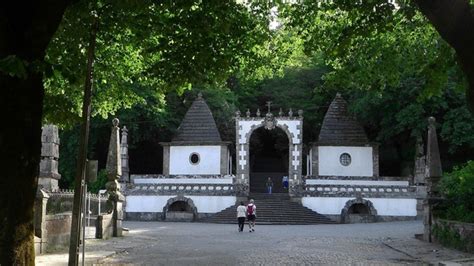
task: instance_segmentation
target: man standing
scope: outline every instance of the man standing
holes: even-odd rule
[[[247,206],[247,217],[249,225],[249,232],[253,232],[255,231],[254,226],[255,228],[256,212],[256,206],[253,199],[250,199],[250,201],[248,205]]]
[[[243,201],[241,201],[239,206],[237,208],[237,216],[238,222],[239,232],[242,232],[243,231],[246,215],[246,208]]]
[[[268,194],[272,194],[273,181],[272,181],[271,177],[268,177],[266,184],[267,188],[267,190]]]
[[[282,177],[282,184],[284,189],[288,189],[289,182],[288,177],[288,176],[286,176],[286,175]]]

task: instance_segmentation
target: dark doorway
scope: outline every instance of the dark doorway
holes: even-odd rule
[[[253,132],[250,139],[250,192],[264,193],[267,192],[266,183],[269,176],[273,182],[273,193],[282,193],[288,191],[282,185],[282,177],[288,174],[289,150],[289,144],[288,137],[282,129],[277,128],[270,130],[261,127]]]

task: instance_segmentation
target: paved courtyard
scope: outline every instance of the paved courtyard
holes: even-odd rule
[[[422,233],[422,225],[420,221],[400,222],[365,224],[316,225],[257,225],[255,233],[246,232],[238,233],[236,225],[192,223],[138,222],[127,222],[123,224],[131,230],[126,237],[107,240],[91,240],[88,245],[87,262],[100,264],[163,265],[246,265],[250,264],[267,265],[353,264],[357,265],[424,264],[474,257],[474,255],[443,248],[438,245],[425,243],[414,238],[414,233]],[[53,254],[48,262],[48,256],[38,256],[37,265],[63,264],[60,260],[54,261]]]

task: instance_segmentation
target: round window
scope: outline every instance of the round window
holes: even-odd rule
[[[351,164],[351,157],[348,153],[344,153],[340,155],[340,162],[343,166],[347,166]]]
[[[198,164],[200,160],[199,154],[195,153],[192,153],[190,156],[190,162],[193,164]]]

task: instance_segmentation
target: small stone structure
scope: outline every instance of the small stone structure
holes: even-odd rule
[[[201,94],[199,94],[197,98],[192,104],[184,118],[171,142],[164,142],[160,143],[163,147],[163,175],[169,176],[180,175],[226,175],[230,174],[230,154],[228,146],[231,143],[222,141],[212,114]]]
[[[347,104],[340,94],[337,94],[329,107],[323,121],[318,141],[314,143],[308,155],[309,175],[305,181],[304,189],[301,200],[303,205],[321,214],[325,215],[343,223],[368,222],[413,219],[417,218],[417,188],[410,185],[410,177],[391,177],[379,176],[379,165],[378,144],[369,141],[361,125],[349,114]]]
[[[126,218],[132,220],[194,221],[199,218],[214,214],[236,203],[236,192],[234,184],[234,178],[231,174],[232,167],[229,146],[230,142],[222,141],[211,111],[200,92],[186,114],[171,142],[164,142],[160,143],[163,147],[163,175],[131,175],[132,184],[127,185],[124,191],[126,198]]]
[[[58,173],[59,147],[60,143],[58,131],[58,127],[54,125],[45,125],[42,129],[41,142],[42,140],[41,153],[40,170],[38,182],[38,186],[43,189],[47,191],[55,191],[59,190],[58,181],[62,176]]]

